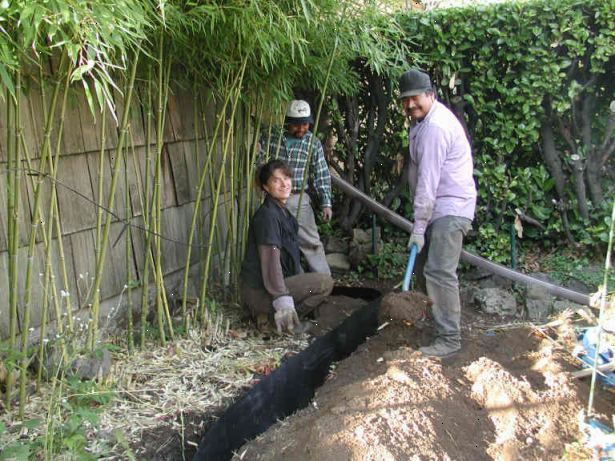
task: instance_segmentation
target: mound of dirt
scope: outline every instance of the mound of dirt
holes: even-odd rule
[[[380,324],[392,321],[404,321],[413,324],[427,317],[428,308],[432,305],[431,299],[427,296],[419,292],[405,291],[407,292],[391,292],[384,296],[381,302],[379,314],[379,320]]]
[[[272,427],[266,432],[240,449],[234,459],[270,460],[402,460],[561,459],[565,445],[579,438],[577,417],[583,406],[577,389],[563,369],[549,342],[538,340],[529,329],[521,328],[496,332],[465,327],[463,351],[444,361],[426,358],[415,349],[428,341],[429,331],[406,326],[403,322],[393,322],[358,348],[354,354],[340,363],[317,393],[311,405]]]

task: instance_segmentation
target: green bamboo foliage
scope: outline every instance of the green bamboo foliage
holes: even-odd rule
[[[290,99],[297,82],[307,82],[324,96],[328,89],[353,88],[357,77],[349,71],[351,35],[339,1],[291,0],[287,2],[248,0],[238,8],[223,1],[200,2],[120,0],[113,2],[18,0],[0,5],[0,76],[7,105],[6,163],[9,348],[19,360],[20,408],[23,412],[30,361],[28,353],[32,313],[39,308],[41,318],[36,379],[41,384],[51,317],[55,317],[62,363],[79,348],[72,309],[90,307],[90,319],[85,347],[95,349],[99,333],[101,300],[117,293],[101,293],[102,280],[105,276],[110,229],[116,202],[125,201],[124,255],[127,279],[128,347],[133,351],[135,327],[141,347],[145,346],[149,307],[155,308],[155,326],[162,345],[175,334],[165,287],[165,263],[162,249],[163,177],[164,135],[169,87],[192,87],[194,102],[194,163],[199,166],[193,214],[191,218],[181,290],[181,317],[186,330],[192,317],[206,323],[214,284],[230,284],[226,292],[235,300],[240,264],[245,250],[249,219],[259,196],[252,187],[262,121],[269,117],[269,138],[273,117],[269,109]],[[96,216],[93,278],[82,306],[75,306],[64,249],[57,181],[68,95],[79,90],[84,97],[93,116],[100,118],[98,185],[93,198],[99,205]],[[22,126],[24,90],[21,83],[35,69],[43,101],[43,129],[38,166],[33,168]],[[144,240],[143,267],[137,268],[140,292],[140,320],[133,315],[134,267],[131,190],[139,192]],[[129,118],[136,81],[140,82],[145,128],[145,169],[135,154]],[[197,250],[199,254],[200,272],[197,312],[187,310],[190,270]],[[105,166],[108,116],[115,118],[118,134],[110,175]],[[31,192],[29,207],[21,199],[24,160],[30,171]],[[35,266],[42,267],[42,306],[35,306]],[[129,189],[127,145],[131,148],[137,188]],[[218,104],[213,127],[206,108],[210,96]],[[10,370],[6,395],[9,406],[15,383],[14,370]],[[125,194],[116,198],[116,190],[123,169]],[[18,345],[18,305],[22,306],[21,341]],[[37,241],[43,243],[42,261],[35,261]],[[336,53],[333,44],[338,33],[344,52]],[[121,98],[124,108],[120,115],[115,108],[115,97]],[[22,268],[18,262],[18,250],[27,256]],[[20,229],[20,222],[28,215],[28,229]],[[153,280],[154,303],[150,306],[149,294]],[[25,248],[20,248],[20,234],[26,234]],[[105,179],[111,184],[108,191],[103,190]],[[332,68],[333,54],[340,58]]]

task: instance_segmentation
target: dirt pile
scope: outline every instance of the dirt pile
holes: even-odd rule
[[[579,438],[577,416],[584,405],[569,377],[563,372],[549,342],[539,342],[527,328],[496,332],[465,327],[464,346],[460,353],[446,361],[424,358],[415,348],[429,340],[427,332],[395,321],[363,344],[352,356],[340,363],[316,394],[313,404],[274,426],[268,431],[239,450],[235,459],[268,460],[401,460],[560,459],[566,444]]]
[[[429,297],[419,292],[408,292],[402,292],[390,293],[384,296],[380,305],[379,318],[380,323],[399,321],[414,324],[418,321],[426,319],[428,315],[428,310],[432,303]]]

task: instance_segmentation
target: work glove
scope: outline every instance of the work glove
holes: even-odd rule
[[[425,243],[423,234],[418,234],[412,233],[408,241],[407,247],[409,251],[411,249],[413,244],[416,244],[417,248],[417,253],[420,253]]]
[[[295,309],[293,298],[288,295],[284,296],[281,296],[273,300],[273,307],[275,311],[274,318],[278,333],[282,333],[284,330],[293,333],[295,327],[300,325],[299,319]]]
[[[328,222],[331,220],[332,216],[332,208],[330,207],[327,207],[323,208],[322,216],[324,221],[327,222]]]

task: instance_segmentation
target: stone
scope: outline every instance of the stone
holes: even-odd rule
[[[553,297],[547,290],[546,288],[538,284],[528,283],[525,288],[525,294],[527,298],[532,299],[548,301],[552,301]],[[530,276],[536,279],[553,284],[558,284],[556,282],[544,273],[537,272],[528,274]]]
[[[346,272],[350,270],[350,263],[349,259],[347,255],[343,253],[330,253],[326,255],[327,262],[332,272]]]
[[[511,289],[513,284],[511,280],[498,275],[491,274],[479,280],[478,284],[480,288],[496,288]]]
[[[334,236],[330,236],[326,238],[325,251],[327,254],[332,253],[348,253],[348,242],[340,238]]]
[[[358,246],[351,242],[348,255],[349,261],[352,267],[358,267],[361,263],[367,259],[367,255],[370,254],[370,249],[365,246]]]
[[[584,306],[567,300],[555,300],[552,306],[553,313],[559,313],[569,309],[575,312],[579,309],[583,309]]]
[[[358,267],[367,260],[367,256],[372,253],[372,242],[371,229],[363,230],[356,227],[353,231],[353,240],[350,242],[349,247],[348,254],[351,267]],[[382,251],[383,243],[380,237],[380,228],[376,228],[376,252]]]
[[[517,304],[513,295],[509,292],[500,288],[481,288],[476,290],[475,296],[476,304],[480,310],[488,314],[511,315],[515,315],[517,312]]]
[[[575,278],[570,278],[566,284],[566,287],[570,289],[579,293],[585,294],[589,294],[593,291],[597,291],[595,289],[593,290],[586,284],[580,280],[579,280]]]
[[[372,233],[371,229],[367,229],[353,228],[353,242],[357,244],[371,244],[372,238]],[[380,241],[381,235],[380,228],[376,226],[376,241]]]
[[[472,285],[467,286],[460,287],[460,297],[461,305],[465,308],[470,308],[475,307],[476,303],[476,296],[478,288]]]
[[[551,315],[552,309],[553,304],[543,299],[526,298],[525,303],[525,307],[528,318],[532,321],[540,322],[545,320]]]
[[[96,350],[92,355],[78,357],[72,362],[71,367],[72,373],[82,379],[90,380],[107,377],[111,369],[112,362],[110,352],[106,349]]]
[[[474,281],[481,280],[490,277],[492,274],[484,269],[479,267],[473,266],[469,266],[467,270],[463,274],[463,278],[467,280]]]

